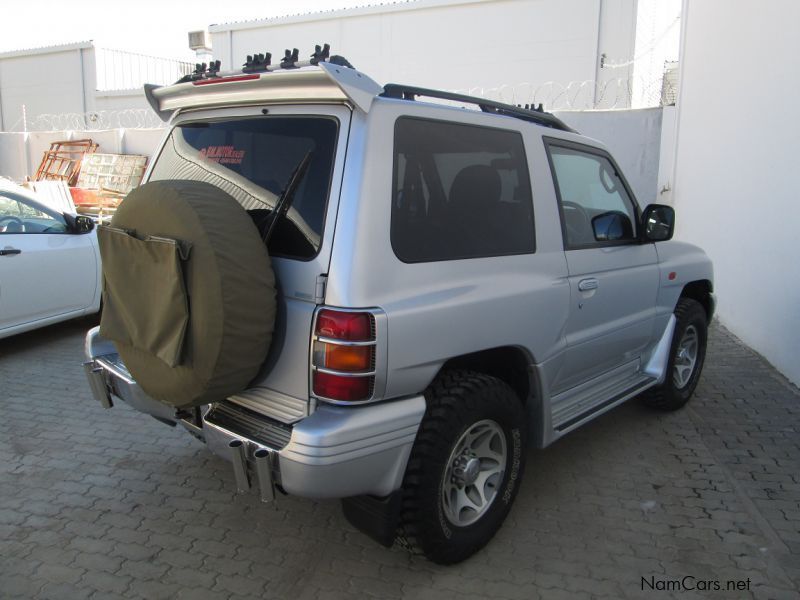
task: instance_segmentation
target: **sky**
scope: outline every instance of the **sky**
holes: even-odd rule
[[[163,0],[27,0],[0,0],[4,15],[0,22],[0,52],[92,40],[96,46],[170,58],[193,60],[194,54],[188,47],[188,31],[206,29],[208,25],[351,7],[374,3],[367,0],[336,0],[327,2],[318,0],[193,0],[186,2]]]

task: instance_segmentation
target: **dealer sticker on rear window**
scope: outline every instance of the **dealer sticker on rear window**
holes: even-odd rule
[[[245,154],[245,150],[238,150],[232,145],[224,146],[209,146],[200,150],[200,155],[207,160],[213,162],[221,164],[241,164]]]

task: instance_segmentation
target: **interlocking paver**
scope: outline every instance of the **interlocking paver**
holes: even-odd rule
[[[106,412],[91,399],[80,365],[85,322],[71,322],[0,341],[0,598],[282,598],[323,600],[348,597],[425,598],[648,598],[654,593],[643,589],[642,577],[665,581],[691,577],[716,580],[750,579],[749,597],[797,598],[800,588],[800,392],[721,327],[713,326],[706,367],[695,397],[687,409],[669,414],[653,412],[634,401],[622,406],[544,450],[531,450],[521,492],[506,524],[489,546],[461,565],[440,568],[397,548],[384,550],[354,530],[341,516],[337,502],[280,497],[278,510],[262,507],[255,496],[236,496],[229,467],[179,428],[171,429],[122,405]],[[706,591],[659,592],[660,597],[702,598]]]

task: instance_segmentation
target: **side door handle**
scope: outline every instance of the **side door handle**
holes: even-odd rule
[[[599,281],[595,278],[588,278],[581,280],[578,284],[578,289],[581,291],[588,291],[597,289],[599,286]]]
[[[6,246],[5,248],[0,249],[0,256],[17,255],[23,252],[19,249],[14,248],[10,246]]]

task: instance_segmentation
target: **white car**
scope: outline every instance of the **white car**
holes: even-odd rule
[[[99,312],[101,297],[101,276],[100,259],[94,225],[90,218],[60,212],[43,204],[28,189],[6,182],[0,182],[0,338],[5,337],[61,321]]]

